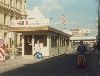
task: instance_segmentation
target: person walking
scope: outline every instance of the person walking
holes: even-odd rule
[[[98,41],[96,46],[98,57],[98,64],[100,64],[100,41]]]
[[[87,47],[84,45],[82,40],[81,39],[80,44],[77,48],[78,59],[77,64],[77,68],[81,67],[82,68],[86,66],[86,57]]]
[[[40,59],[42,58],[42,56],[40,44],[39,40],[37,40],[36,47],[35,48],[35,52],[34,56],[35,56]]]

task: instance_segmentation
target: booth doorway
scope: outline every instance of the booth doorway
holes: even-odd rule
[[[24,55],[32,55],[32,35],[25,35],[24,38]]]

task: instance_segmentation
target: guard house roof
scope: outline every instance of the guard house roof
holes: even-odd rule
[[[19,33],[24,32],[30,32],[43,31],[48,31],[58,33],[63,35],[70,36],[70,35],[66,33],[56,29],[49,26],[36,26],[32,27],[13,27],[9,28],[9,31],[16,32],[21,32]]]

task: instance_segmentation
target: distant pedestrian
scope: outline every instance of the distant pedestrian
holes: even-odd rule
[[[96,50],[97,48],[99,53],[100,51],[100,41],[98,41],[96,48]]]
[[[98,53],[98,62],[100,65],[100,41],[98,41],[97,44],[96,48]]]
[[[96,46],[97,46],[95,42],[93,45],[93,51],[94,55],[96,51]]]
[[[77,63],[77,67],[85,67],[86,65],[86,57],[87,47],[84,45],[82,40],[81,39],[80,44],[77,49],[78,59]]]

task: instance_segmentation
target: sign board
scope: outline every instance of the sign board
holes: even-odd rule
[[[27,26],[31,26],[38,25],[36,26],[41,25],[49,25],[49,20],[47,19],[28,19],[24,20],[12,20],[11,22],[11,26],[20,26],[18,25],[22,26],[21,25]]]

